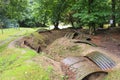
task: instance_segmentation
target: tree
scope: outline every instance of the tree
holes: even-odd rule
[[[66,7],[63,13],[62,12],[61,20],[62,18],[61,22],[62,21],[66,24],[71,24],[74,29],[75,27],[75,23],[74,25],[75,19],[73,18],[73,14],[76,12],[72,10],[72,6],[76,3],[74,0],[67,0],[66,3]]]
[[[109,8],[107,7],[109,7],[108,4],[108,0],[102,0],[104,1],[96,0],[81,0],[77,1],[78,2],[74,5],[73,10],[77,11],[76,12],[73,16],[76,18],[79,18],[81,23],[84,25],[82,26],[89,26],[90,31],[88,32],[91,34],[95,32],[95,28],[100,24],[104,24],[106,21],[107,23],[108,17],[110,14]]]
[[[27,6],[28,6],[27,3],[28,5],[28,0],[1,0],[0,3],[0,9],[1,7],[0,11],[0,15],[4,16],[9,19],[11,19],[22,20],[23,16],[23,12],[25,11]]]
[[[116,0],[112,0],[112,18],[113,22],[112,27],[116,27],[115,15],[116,13]]]
[[[115,22],[119,24],[117,25],[120,26],[120,0],[115,0],[116,2],[115,6],[116,4],[115,9],[116,7],[115,16]]]
[[[35,0],[36,6],[34,6],[34,14],[33,15],[35,19],[35,21],[40,22],[43,26],[47,26],[47,25],[49,22],[50,17],[51,13],[51,10],[53,6],[52,4],[53,0]]]
[[[59,29],[58,26],[60,21],[62,17],[62,12],[63,14],[66,8],[67,8],[66,3],[67,3],[66,0],[57,0],[52,3],[53,5],[51,13],[51,18],[52,24],[53,24],[55,28],[53,29]]]
[[[0,19],[0,28],[3,35],[3,25],[4,25],[2,21]]]

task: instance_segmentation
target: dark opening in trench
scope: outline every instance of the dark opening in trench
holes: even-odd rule
[[[101,71],[99,72],[95,72],[88,75],[81,80],[102,80],[106,77],[104,76],[107,76],[108,72]]]

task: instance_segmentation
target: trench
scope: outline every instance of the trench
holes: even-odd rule
[[[41,31],[36,31],[36,32],[31,34],[30,36],[24,37],[21,41],[20,43],[19,41],[20,46],[23,47],[27,46],[28,47],[34,50],[38,53],[42,52],[46,47],[55,41],[55,40],[64,36],[66,32],[65,32],[62,30],[54,30],[48,31],[50,30],[45,31],[47,30],[43,31],[39,30]],[[66,30],[70,32],[72,30]]]
[[[37,33],[36,31],[34,35],[34,33],[27,37],[24,37],[23,40],[21,40],[20,44],[27,46],[32,49],[36,51],[38,53],[39,53],[45,50],[46,47],[51,44],[57,39],[64,37],[69,39],[73,39],[78,40],[73,43],[83,43],[88,44],[93,46],[97,46],[95,44],[88,42],[92,40],[88,37],[86,37],[87,34],[82,33],[79,28],[78,30],[72,29],[63,29],[61,30],[46,30],[40,31],[42,30],[39,31],[38,29]]]
[[[21,42],[22,45],[21,46],[23,45],[28,47],[34,50],[38,53],[39,53],[45,50],[47,46],[51,44],[57,39],[64,37],[69,39],[73,39],[77,40],[73,42],[76,44],[77,43],[81,43],[90,45],[94,47],[98,47],[93,43],[89,41],[93,40],[88,36],[86,36],[86,34],[81,33],[80,30],[77,30],[77,31],[73,29],[64,29],[62,30],[57,30],[45,31],[47,30],[43,31],[39,31],[35,32],[37,33],[38,36],[36,36],[36,34],[31,34],[31,36],[27,37],[24,38]],[[96,72],[90,73],[83,78],[82,80],[102,80],[108,73],[101,70],[102,71],[98,71]],[[91,60],[88,56],[84,56],[88,59],[95,64],[97,64]],[[67,79],[70,80],[72,79]]]

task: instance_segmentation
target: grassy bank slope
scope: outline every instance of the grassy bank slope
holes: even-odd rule
[[[50,68],[48,67],[47,69],[43,68],[43,66],[38,65],[31,61],[32,58],[36,56],[41,56],[39,55],[34,51],[30,49],[15,48],[11,48],[11,49],[6,46],[10,43],[9,42],[10,42],[15,39],[21,36],[23,36],[35,31],[37,29],[27,28],[21,28],[20,30],[10,29],[6,29],[4,30],[4,34],[0,34],[0,40],[2,45],[0,45],[0,80],[51,80],[49,79],[49,75],[51,72],[52,68]],[[11,36],[13,36],[15,37],[11,39]],[[10,40],[9,41],[6,39],[9,39],[10,37]],[[3,42],[6,40],[7,42]],[[3,43],[5,44],[2,44]]]

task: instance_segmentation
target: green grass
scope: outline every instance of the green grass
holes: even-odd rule
[[[8,28],[9,29],[4,29],[4,33],[2,34],[0,31],[0,52],[4,50],[9,42],[21,36],[28,35],[33,32],[34,32],[39,28],[19,28],[21,29]]]
[[[16,35],[18,36],[14,38],[6,43],[2,45],[0,45],[0,80],[50,80],[50,75],[52,70],[53,69],[48,67],[46,70],[44,67],[43,67],[33,62],[31,59],[36,56],[41,56],[39,55],[34,51],[30,49],[16,48],[10,48],[12,49],[7,48],[7,46],[9,43],[9,42],[18,37],[22,35],[26,35],[30,33],[35,31],[37,29],[27,28],[21,28],[20,30],[10,29],[6,29],[4,30],[4,34],[0,34],[0,41],[6,40],[7,39],[12,36],[16,36]]]
[[[0,51],[1,53],[4,49],[5,51],[6,46],[7,48],[8,43],[6,43],[1,46],[0,47]]]
[[[33,62],[30,61],[30,59],[36,56],[38,56],[38,55],[35,51],[28,49],[15,48],[13,49],[6,49],[0,53],[0,80],[50,80],[49,78],[50,72],[51,74],[50,70],[51,72],[50,68],[45,69],[41,66],[39,66]]]
[[[49,80],[49,77],[47,72],[41,67],[34,65],[22,65],[22,66],[14,68],[14,69],[9,70],[5,72],[6,73],[1,76],[1,80]]]
[[[37,30],[37,28],[21,28],[19,29],[9,28],[7,29],[3,29],[3,33],[4,31],[3,35],[1,31],[0,34],[0,41],[6,40],[7,39],[11,37],[22,36],[20,35],[25,35],[32,32]]]
[[[103,80],[120,80],[120,75],[119,77],[120,73],[120,69],[113,71],[108,74],[108,76]]]

